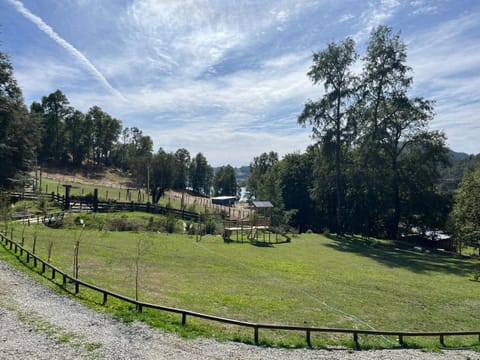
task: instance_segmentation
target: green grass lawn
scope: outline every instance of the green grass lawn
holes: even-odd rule
[[[71,272],[75,239],[80,239],[79,257],[80,279],[134,298],[134,271],[135,255],[139,241],[143,254],[140,261],[140,300],[230,318],[254,322],[308,326],[411,331],[446,331],[479,330],[480,318],[480,282],[471,281],[473,273],[479,269],[479,261],[402,249],[389,242],[357,239],[336,240],[313,234],[305,234],[293,238],[291,243],[256,246],[249,243],[225,243],[220,236],[206,236],[197,242],[194,236],[158,233],[113,232],[73,229],[49,229],[42,226],[30,226],[25,229],[25,245],[32,249],[33,233],[37,233],[36,253],[46,259],[48,244],[52,243],[52,264]],[[199,321],[192,321],[190,330],[217,337],[245,339],[251,338],[251,330]],[[267,343],[296,344],[304,343],[304,335],[264,331],[261,340]],[[172,321],[178,325],[170,314],[157,315],[149,311],[139,316],[146,321],[168,328]],[[312,335],[313,344],[349,344],[349,340],[343,336]],[[368,337],[360,341],[373,346],[388,347],[397,346],[393,338]],[[446,339],[448,346],[478,345],[478,338],[450,338]],[[411,346],[431,347],[438,343],[438,339],[416,338],[407,340]],[[128,317],[129,307],[118,305],[118,314]],[[17,223],[13,237],[18,241],[23,227]]]

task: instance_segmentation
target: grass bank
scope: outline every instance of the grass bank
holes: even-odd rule
[[[136,254],[139,249],[139,300],[225,317],[254,322],[308,326],[411,331],[446,331],[479,330],[480,283],[471,281],[472,275],[478,268],[478,260],[460,258],[399,248],[394,243],[353,238],[330,239],[320,235],[306,234],[293,238],[292,243],[255,246],[248,243],[224,243],[220,236],[207,236],[196,242],[195,236],[160,233],[101,231],[76,227],[68,229],[49,229],[42,226],[25,227],[24,235],[26,247],[31,248],[36,233],[36,253],[47,259],[49,247],[52,264],[66,270],[72,269],[75,240],[80,240],[79,255],[80,279],[131,297],[135,295],[135,272]],[[179,316],[149,311],[139,315],[127,305],[112,301],[107,309],[126,319],[139,318],[149,323],[179,332],[185,336],[199,335],[251,341],[251,331],[197,320],[189,321],[187,328],[181,328]],[[290,346],[304,345],[304,334],[264,331],[260,340],[267,344],[280,344]],[[351,345],[350,338],[339,336],[313,335],[312,340],[314,347],[328,344]],[[386,347],[398,346],[393,338],[367,337],[361,340],[363,346]],[[448,346],[478,345],[478,338],[448,338]],[[437,346],[438,339],[407,339],[409,345],[431,348]],[[80,296],[96,305],[100,302],[99,296],[82,291]],[[23,229],[17,224],[13,236],[18,240]]]

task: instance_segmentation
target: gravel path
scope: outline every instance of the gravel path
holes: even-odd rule
[[[289,349],[263,348],[239,343],[229,342],[221,343],[208,339],[184,340],[173,334],[154,329],[140,322],[126,324],[107,315],[90,310],[67,296],[60,295],[38,284],[4,262],[0,261],[0,359],[260,359],[295,359],[389,359],[396,360],[423,359],[428,360],[445,359],[480,360],[480,354],[470,351],[448,350],[442,353],[427,353],[415,350],[386,350],[374,351]]]

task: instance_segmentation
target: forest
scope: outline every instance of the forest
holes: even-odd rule
[[[455,158],[446,146],[446,134],[430,129],[429,125],[434,116],[434,101],[410,94],[413,81],[412,70],[407,64],[407,48],[400,35],[387,26],[379,26],[372,31],[365,54],[358,54],[353,38],[330,43],[324,50],[314,53],[307,77],[320,88],[318,98],[307,100],[297,119],[297,125],[311,128],[313,143],[302,153],[287,154],[280,159],[275,150],[261,154],[251,161],[246,186],[248,199],[269,200],[274,204],[274,223],[299,231],[330,232],[340,234],[358,234],[383,238],[397,239],[412,232],[442,229],[456,235],[457,247],[468,246],[479,247],[480,233],[480,172],[478,156]],[[161,148],[154,152],[152,139],[136,127],[122,128],[122,122],[94,105],[85,114],[71,106],[66,95],[59,89],[27,106],[14,76],[14,71],[7,54],[0,52],[0,186],[5,189],[23,185],[35,166],[88,170],[100,167],[114,167],[130,175],[137,185],[150,188],[151,201],[155,203],[167,189],[188,190],[201,195],[237,195],[239,190],[234,167],[227,165],[214,170],[202,153],[192,156],[185,147],[170,153]],[[361,62],[360,74],[353,70]]]

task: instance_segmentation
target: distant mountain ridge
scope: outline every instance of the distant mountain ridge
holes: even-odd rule
[[[476,155],[453,151],[454,150],[449,150],[448,155],[450,162],[450,166],[445,168],[440,168],[440,173],[441,177],[440,184],[440,189],[446,191],[451,191],[457,189],[459,185],[462,180],[464,173],[467,170],[473,171],[480,166],[480,153]]]

